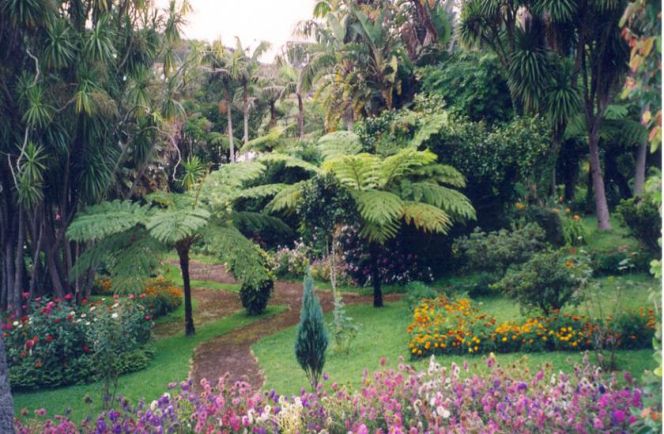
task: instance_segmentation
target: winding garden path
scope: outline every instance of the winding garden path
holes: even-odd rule
[[[298,283],[278,281],[269,303],[273,305],[281,305],[286,307],[286,311],[260,320],[203,343],[194,352],[190,375],[195,387],[199,386],[201,379],[205,378],[214,381],[228,372],[230,381],[244,380],[256,387],[262,387],[264,379],[257,361],[251,350],[251,346],[263,337],[273,334],[298,322],[302,295],[302,285]],[[216,312],[220,315],[229,314],[241,308],[238,295],[222,291],[211,291],[216,297],[209,297],[206,290],[198,290],[192,294],[199,300],[196,315],[200,315],[200,311]],[[211,280],[223,283],[235,283],[233,277],[227,273],[222,265],[210,265],[197,262],[191,262],[191,279]],[[372,297],[349,293],[343,295],[345,304],[372,303]],[[333,299],[331,291],[317,291],[324,311],[327,312],[333,309]],[[228,309],[209,309],[208,302],[218,306],[221,303],[227,303]],[[285,356],[291,356],[292,348],[283,348]],[[387,301],[398,299],[398,295],[389,295],[385,297]],[[205,298],[198,298],[204,293]]]

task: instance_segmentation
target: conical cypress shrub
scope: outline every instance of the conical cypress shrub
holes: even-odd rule
[[[318,297],[314,294],[313,281],[309,270],[304,279],[304,289],[303,298],[295,345],[295,354],[298,362],[304,371],[313,389],[316,389],[325,363],[325,354],[328,344],[328,338],[325,326],[322,309]]]

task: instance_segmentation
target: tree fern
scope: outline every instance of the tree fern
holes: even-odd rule
[[[300,181],[284,188],[276,194],[274,198],[266,205],[266,209],[272,212],[283,212],[290,213],[294,212],[301,196],[303,187],[304,187],[306,181]]]
[[[357,203],[358,209],[363,219],[369,223],[382,226],[394,221],[398,221],[402,215],[403,203],[400,197],[388,191],[370,190],[355,193],[354,197]]]
[[[405,201],[402,208],[404,222],[411,224],[421,231],[432,233],[446,233],[452,225],[452,221],[449,215],[439,208],[425,203]]]
[[[426,165],[435,161],[437,157],[434,153],[428,150],[424,151],[418,151],[406,148],[401,150],[397,153],[384,159],[380,165],[380,177],[379,184],[383,187],[388,185],[392,182],[408,174],[415,168]]]
[[[202,208],[188,208],[184,209],[164,209],[156,211],[149,219],[146,223],[146,227],[152,236],[161,242],[171,244],[175,243],[196,234],[198,230],[206,226],[210,217],[210,212]]]
[[[318,146],[325,159],[329,159],[334,157],[352,155],[358,154],[362,151],[362,147],[359,136],[354,133],[347,131],[337,131],[325,135],[319,139]]]
[[[67,237],[73,241],[94,241],[102,239],[109,236],[123,232],[139,224],[144,224],[149,215],[149,208],[129,201],[117,201],[105,202],[98,205],[91,206],[79,214],[75,220],[70,225],[67,231]]]
[[[377,156],[364,153],[356,155],[332,157],[324,162],[322,166],[323,170],[333,172],[340,182],[347,187],[356,190],[367,190],[377,187],[380,177],[380,160]]]

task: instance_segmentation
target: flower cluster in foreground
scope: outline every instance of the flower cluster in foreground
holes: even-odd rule
[[[514,352],[573,351],[590,349],[599,344],[627,349],[646,348],[650,347],[655,328],[655,314],[651,308],[622,314],[619,318],[610,318],[604,323],[590,319],[582,315],[573,315],[557,313],[547,317],[534,317],[518,322],[510,321],[497,324],[495,318],[480,311],[470,299],[453,300],[442,295],[434,299],[425,299],[414,309],[412,322],[407,330],[410,335],[409,350],[413,357],[422,357],[434,354],[458,354],[499,352],[503,353]]]
[[[62,417],[45,421],[40,431],[52,434],[79,432],[86,433],[163,433],[167,432],[200,433],[316,433],[433,433],[456,432],[509,433],[556,432],[626,432],[639,423],[636,415],[643,411],[642,390],[635,386],[630,376],[626,374],[621,387],[615,376],[606,376],[586,361],[571,374],[555,373],[547,366],[532,374],[522,363],[505,369],[496,364],[494,356],[486,360],[486,367],[442,367],[432,358],[428,370],[421,372],[401,363],[397,370],[387,369],[364,375],[362,386],[355,393],[335,384],[329,384],[312,393],[302,391],[298,396],[287,397],[255,390],[247,383],[237,382],[230,384],[222,377],[214,386],[203,379],[200,393],[193,392],[191,383],[184,382],[150,404],[140,403],[134,407],[121,398],[117,409],[102,413],[95,419],[88,419],[79,426]],[[17,431],[22,434],[32,432],[17,422]]]

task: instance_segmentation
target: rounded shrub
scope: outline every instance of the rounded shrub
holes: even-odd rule
[[[253,282],[247,281],[242,284],[240,291],[240,296],[243,307],[244,307],[249,315],[259,315],[265,311],[267,304],[272,292],[274,284],[271,279],[265,279],[255,283]]]

